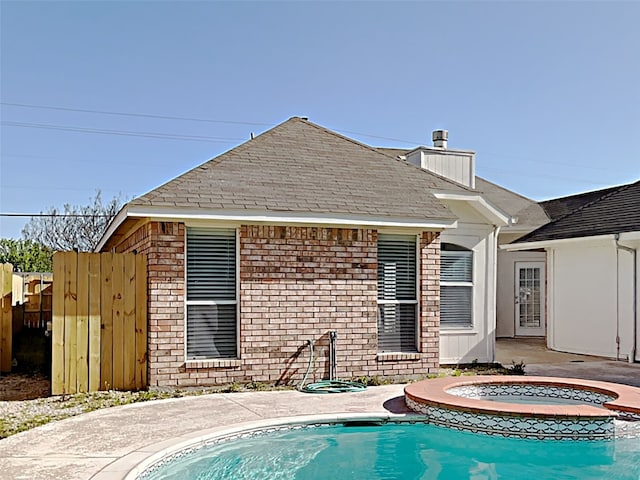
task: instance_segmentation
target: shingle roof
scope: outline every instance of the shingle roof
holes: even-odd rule
[[[476,190],[484,195],[485,198],[493,205],[513,217],[517,217],[517,224],[514,226],[519,229],[534,229],[549,222],[549,218],[541,206],[535,201],[525,197],[489,181],[480,177],[476,176]],[[412,150],[407,149],[381,147],[377,149],[389,155],[396,157],[404,156]],[[511,227],[504,227],[507,230]]]
[[[549,219],[542,207],[535,201],[507,189],[482,178],[476,176],[476,189],[482,192],[489,202],[493,204],[513,217],[517,217],[516,227],[521,229],[524,228],[536,228],[547,223]]]
[[[604,195],[600,195],[594,200],[541,227],[513,243],[533,242],[593,236],[636,231],[640,231],[640,181],[610,189]]]
[[[553,220],[560,218],[602,197],[607,194],[613,192],[621,187],[616,186],[600,190],[552,199],[540,202],[540,204],[548,216]]]
[[[173,209],[199,208],[205,211],[227,210],[337,214],[353,214],[380,217],[408,218],[419,220],[454,220],[455,216],[430,193],[432,189],[455,191],[468,190],[455,183],[424,171],[403,161],[394,159],[374,149],[300,118],[294,117],[249,141],[207,162],[130,202],[130,206],[169,207]]]

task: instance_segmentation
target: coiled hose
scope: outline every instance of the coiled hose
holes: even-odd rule
[[[312,367],[314,356],[313,342],[309,339],[307,342],[310,350],[309,363],[305,374],[301,382],[298,387],[298,390],[302,392],[320,394],[335,393],[356,392],[365,390],[367,388],[364,384],[357,382],[334,380],[325,380],[318,382],[305,385],[307,379]]]

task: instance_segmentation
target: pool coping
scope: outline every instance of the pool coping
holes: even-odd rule
[[[607,382],[578,379],[537,376],[510,376],[492,377],[473,376],[475,377],[445,377],[426,380],[407,385],[404,390],[406,397],[415,403],[473,413],[536,418],[598,418],[617,417],[621,413],[640,418],[640,388]],[[591,405],[559,405],[523,404],[468,398],[448,393],[449,389],[466,386],[490,385],[518,384],[523,385],[549,386],[590,391],[614,397],[614,400],[604,403],[602,407]]]

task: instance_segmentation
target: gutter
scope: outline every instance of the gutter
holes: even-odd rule
[[[577,242],[582,243],[604,241],[609,241],[615,238],[615,236],[610,234],[605,234],[601,235],[589,236],[549,240],[543,240],[531,242],[510,243],[510,244],[502,245],[498,248],[508,251],[518,251],[535,249],[555,247]]]
[[[619,244],[620,234],[614,234],[614,238],[616,247],[616,282],[619,283],[619,268],[618,251],[621,250],[626,251],[632,254],[633,277],[632,296],[632,309],[633,313],[632,332],[632,347],[628,357],[628,363],[634,363],[637,350],[638,320],[638,311],[637,307],[638,297],[638,279],[637,256],[637,249]],[[618,296],[616,305],[617,309],[617,328],[619,328],[619,296]],[[619,351],[619,332],[617,332],[616,340],[618,345],[618,353]],[[617,295],[619,295],[619,284],[617,290]]]

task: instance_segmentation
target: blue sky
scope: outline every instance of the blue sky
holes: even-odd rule
[[[449,146],[477,151],[477,174],[529,197],[545,199],[639,180],[640,174],[640,2],[146,2],[16,2],[0,1],[0,117],[0,212],[36,212],[66,203],[86,204],[99,188],[107,199],[119,194],[129,198],[143,193],[295,115],[308,116],[310,120],[374,146],[412,147],[431,144],[431,130],[449,129]],[[0,218],[0,237],[17,237],[28,219]],[[183,118],[188,120],[27,107],[23,105]]]

